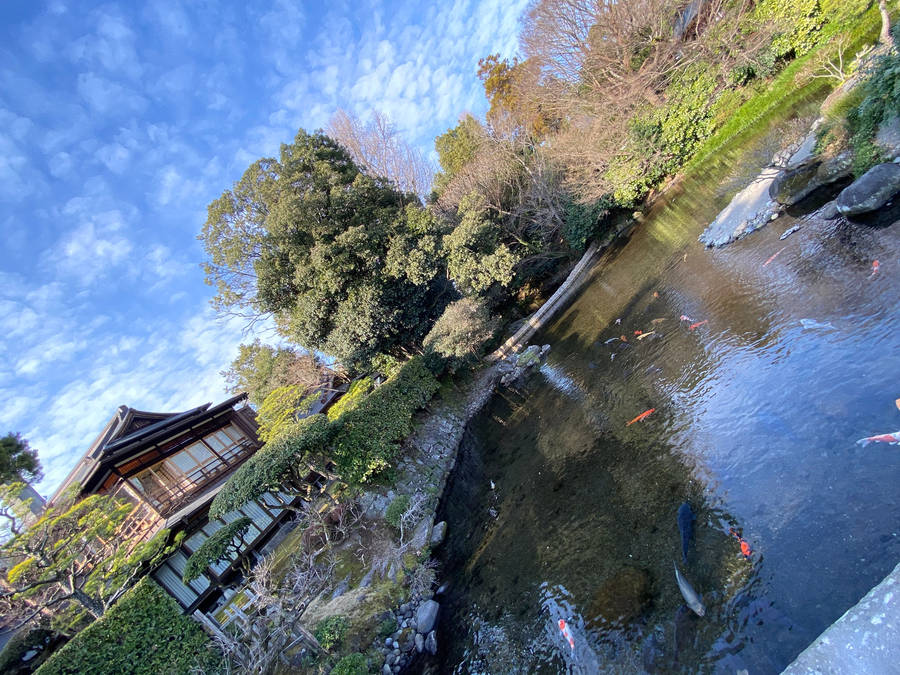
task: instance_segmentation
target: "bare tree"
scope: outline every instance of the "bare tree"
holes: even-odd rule
[[[291,666],[287,652],[302,644],[320,654],[326,653],[312,633],[302,625],[302,617],[310,602],[329,585],[335,564],[335,558],[328,554],[316,556],[302,552],[299,558],[280,584],[274,579],[271,562],[266,558],[256,566],[244,593],[252,600],[235,622],[235,630],[223,631],[216,636],[225,658],[225,666],[228,672],[267,675],[276,672],[279,666]]]
[[[394,182],[401,190],[423,196],[430,190],[433,179],[434,169],[422,152],[404,140],[386,115],[377,111],[373,112],[371,119],[367,124],[348,111],[339,109],[328,123],[326,133],[345,147],[357,163],[372,175],[385,177]]]

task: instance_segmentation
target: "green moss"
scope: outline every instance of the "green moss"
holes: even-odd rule
[[[369,664],[369,660],[365,654],[357,652],[345,656],[337,663],[331,671],[331,675],[364,675],[370,672]]]

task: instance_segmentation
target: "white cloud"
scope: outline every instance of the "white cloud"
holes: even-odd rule
[[[128,167],[131,153],[127,148],[116,142],[102,146],[95,154],[96,158],[106,166],[113,173],[120,174]]]
[[[92,109],[102,115],[108,115],[116,113],[138,113],[145,109],[147,103],[143,96],[125,86],[101,76],[93,72],[79,74],[77,81],[77,89],[79,94]]]
[[[90,285],[100,277],[105,275],[128,257],[134,247],[124,231],[123,215],[118,209],[96,213],[91,215],[61,240],[57,247],[51,254],[53,260],[64,273],[74,276],[85,286]],[[66,210],[71,214],[76,214],[80,207],[75,206]]]
[[[122,74],[131,79],[139,79],[143,70],[135,48],[136,36],[125,20],[120,16],[101,11],[96,14],[96,26],[94,31],[72,42],[65,51],[73,61],[92,67],[100,66],[110,73]]]

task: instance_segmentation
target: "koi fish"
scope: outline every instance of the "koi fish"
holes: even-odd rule
[[[673,565],[675,572],[677,585],[687,605],[699,616],[704,616],[706,611],[699,595],[681,574],[673,560]]]
[[[687,565],[687,558],[688,552],[693,535],[694,514],[688,502],[683,502],[680,506],[677,513],[677,521],[681,539],[683,558],[684,564]]]
[[[659,298],[659,293],[656,291],[654,291],[653,296],[655,298]]]
[[[613,342],[617,342],[621,339],[617,337],[613,337],[604,341],[604,344],[609,344]]]
[[[786,247],[783,247],[780,249],[769,258],[763,263],[762,267],[765,267],[769,265],[780,253],[784,251]]]
[[[684,321],[693,322],[693,319],[688,316],[683,314],[683,315],[680,316],[680,321]]]
[[[655,318],[651,320],[651,324],[656,325],[661,323],[665,321],[667,319],[664,317],[658,317],[660,318]]]
[[[745,557],[749,559],[752,555],[752,551],[749,545],[734,529],[735,528],[730,528],[730,533],[737,538],[740,543],[740,548],[741,552]]]
[[[784,240],[794,233],[801,229],[799,225],[795,225],[785,231],[779,238],[780,240]]]
[[[627,339],[625,335],[621,335],[620,338],[621,341],[623,342],[627,342]]]
[[[636,422],[642,421],[656,410],[652,408],[642,413],[627,423],[626,427]]]
[[[895,400],[895,404],[898,409],[900,409],[900,398],[899,398]]]
[[[615,321],[616,326],[617,325],[621,324],[622,319],[621,318],[617,318]]]
[[[564,619],[559,619],[558,624],[559,628],[565,638],[568,642],[572,650],[574,650],[575,645],[573,637]]]
[[[879,271],[880,266],[878,260],[874,260],[872,264],[872,272],[870,276],[870,278],[876,275]]]
[[[640,336],[642,333],[642,331],[640,330],[635,330],[634,333],[635,336]]]
[[[896,432],[872,436],[861,439],[855,442],[863,447],[875,442],[886,443],[892,445],[896,445],[900,444],[900,431],[896,431]]]
[[[637,337],[637,340],[642,340],[655,333],[655,331],[650,331],[646,333],[643,333]]]
[[[697,328],[703,325],[708,323],[708,320],[704,320],[697,322],[693,323],[689,326],[689,330],[692,331]]]

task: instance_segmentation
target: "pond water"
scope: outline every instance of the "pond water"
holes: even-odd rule
[[[773,129],[682,182],[616,250],[606,253],[578,298],[536,342],[553,345],[546,363],[514,389],[501,389],[469,427],[439,515],[450,523],[440,573],[452,586],[441,599],[439,670],[448,673],[737,672],[776,673],[900,562],[900,448],[880,443],[861,448],[856,439],[900,429],[900,310],[900,225],[865,225],[819,219],[815,213],[784,216],[762,230],[721,250],[704,250],[696,238],[737,189],[744,187],[771,155],[785,129]],[[707,610],[702,618],[685,609],[675,580],[673,560],[702,598]],[[687,564],[683,563],[676,513],[685,501],[697,516]],[[783,242],[778,237],[796,223],[802,228]],[[639,423],[627,423],[651,407],[654,411]],[[565,620],[574,647],[558,627]],[[747,559],[736,532],[751,549]]]

